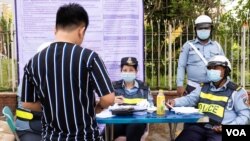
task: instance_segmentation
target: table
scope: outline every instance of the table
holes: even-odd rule
[[[148,113],[144,115],[131,115],[121,116],[117,116],[106,118],[96,118],[97,122],[102,124],[106,124],[105,133],[105,140],[108,141],[112,141],[113,137],[113,124],[121,124],[140,123],[169,123],[170,132],[170,136],[171,140],[174,140],[175,136],[175,132],[177,124],[178,123],[191,123],[204,122],[204,123],[209,121],[209,119],[208,117],[198,113],[194,114],[175,114],[174,112],[170,111],[166,111],[166,114],[163,116],[157,116],[155,112],[153,113]]]

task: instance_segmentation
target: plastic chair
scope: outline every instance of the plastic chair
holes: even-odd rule
[[[16,141],[20,141],[20,140],[16,132],[16,128],[14,120],[14,118],[13,114],[11,110],[8,106],[6,106],[2,109],[2,113],[5,117],[6,118],[6,122],[7,122],[9,127],[13,133],[16,139]]]

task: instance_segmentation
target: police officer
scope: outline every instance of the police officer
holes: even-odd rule
[[[125,57],[121,59],[121,75],[122,79],[118,81],[113,82],[113,84],[115,91],[115,103],[122,104],[130,104],[140,102],[139,100],[142,99],[146,99],[152,104],[153,99],[150,93],[149,87],[145,85],[142,81],[136,79],[136,76],[138,71],[137,66],[138,68],[138,62],[136,58],[132,57]],[[146,124],[115,124],[114,127],[114,138],[117,140],[126,138],[125,139],[129,141],[137,141],[141,140],[142,135],[145,133],[146,128]]]
[[[216,55],[224,55],[223,51],[221,47],[216,41],[212,41],[210,38],[212,34],[213,27],[211,18],[209,16],[205,15],[200,15],[195,21],[195,30],[196,38],[195,40],[187,41],[182,48],[181,51],[178,62],[177,75],[177,93],[180,95],[187,94],[194,90],[197,87],[199,87],[199,83],[204,82],[208,82],[207,78],[206,77],[206,73],[207,69],[206,68],[207,60]],[[183,87],[185,75],[185,70],[187,73],[187,84],[186,91],[184,87]]]
[[[198,106],[199,110],[209,117],[209,123],[205,124],[188,124],[177,138],[176,141],[187,141],[191,140],[200,141],[206,140],[213,141],[221,141],[221,129],[221,125],[244,125],[249,123],[250,119],[250,110],[248,98],[248,94],[244,88],[238,86],[229,79],[230,72],[232,68],[230,63],[228,59],[224,56],[219,55],[214,57],[210,59],[207,66],[208,70],[207,75],[210,82],[202,84],[201,89],[197,89],[190,93],[189,95],[174,99],[169,101],[168,103],[173,106]]]

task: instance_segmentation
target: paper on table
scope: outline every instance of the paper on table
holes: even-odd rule
[[[106,109],[101,112],[97,114],[96,113],[96,117],[101,118],[106,118],[115,116],[113,115],[112,115],[111,111],[108,109]]]
[[[154,106],[149,107],[147,108],[147,112],[152,113],[158,109]]]
[[[116,102],[113,106],[109,106],[109,108],[107,109],[112,110],[125,109],[135,108],[134,107],[134,105],[118,105]]]
[[[197,109],[193,107],[173,107],[172,110],[173,111],[178,114],[178,113],[182,114],[186,114],[199,113],[199,109]]]

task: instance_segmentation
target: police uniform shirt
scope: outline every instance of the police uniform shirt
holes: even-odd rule
[[[153,100],[153,98],[151,94],[150,89],[147,85],[146,87],[144,86],[140,86],[143,82],[139,80],[135,79],[134,83],[134,87],[130,89],[128,89],[125,87],[125,83],[124,80],[121,80],[113,82],[113,83],[115,90],[115,95],[118,96],[122,96],[129,99],[138,98],[143,98],[147,99],[150,105],[154,105]],[[142,88],[143,87],[145,88]]]
[[[248,96],[246,90],[243,88],[241,88],[241,89],[232,94],[229,100],[228,101],[226,109],[225,107],[224,116],[222,122],[222,124],[235,125],[242,125],[247,124],[250,120],[250,108],[248,102]],[[183,97],[177,98],[175,100],[175,106],[177,107],[184,106],[188,106],[195,107],[199,101],[199,97],[201,89],[202,88],[197,88],[188,95]],[[210,83],[210,90],[215,92],[218,91],[222,91],[228,88],[226,86],[229,81],[228,79],[227,81],[222,87],[218,88],[217,88],[212,84],[214,83]]]
[[[134,96],[132,95],[136,95],[138,90],[139,90],[139,85],[137,81],[134,81],[134,87],[130,89],[128,89],[125,87],[124,80],[122,86],[126,94],[130,96],[125,98],[130,98]],[[127,95],[122,95],[125,96]]]
[[[224,55],[223,51],[220,45],[214,41],[209,40],[207,44],[203,45],[202,45],[198,39],[194,39],[196,40],[189,41],[184,44],[179,57],[178,63],[177,74],[177,78],[176,83],[177,81],[177,86],[183,86],[185,75],[185,71],[187,72],[187,76],[188,80],[189,80],[200,83],[201,82],[208,82],[206,74],[207,69],[206,66],[202,60],[188,43],[189,42],[191,42],[203,56],[206,60],[208,60],[214,56],[219,55]]]
[[[114,91],[112,84],[109,78],[104,64],[97,54],[93,51],[74,44],[62,42],[51,43],[49,47],[36,54],[27,64],[24,69],[23,83],[21,100],[24,102],[33,102],[40,101],[42,105],[43,111],[42,124],[43,122],[43,131],[42,135],[44,140],[101,140],[95,118],[94,100],[95,98],[93,91],[97,92],[98,96],[101,97]]]

